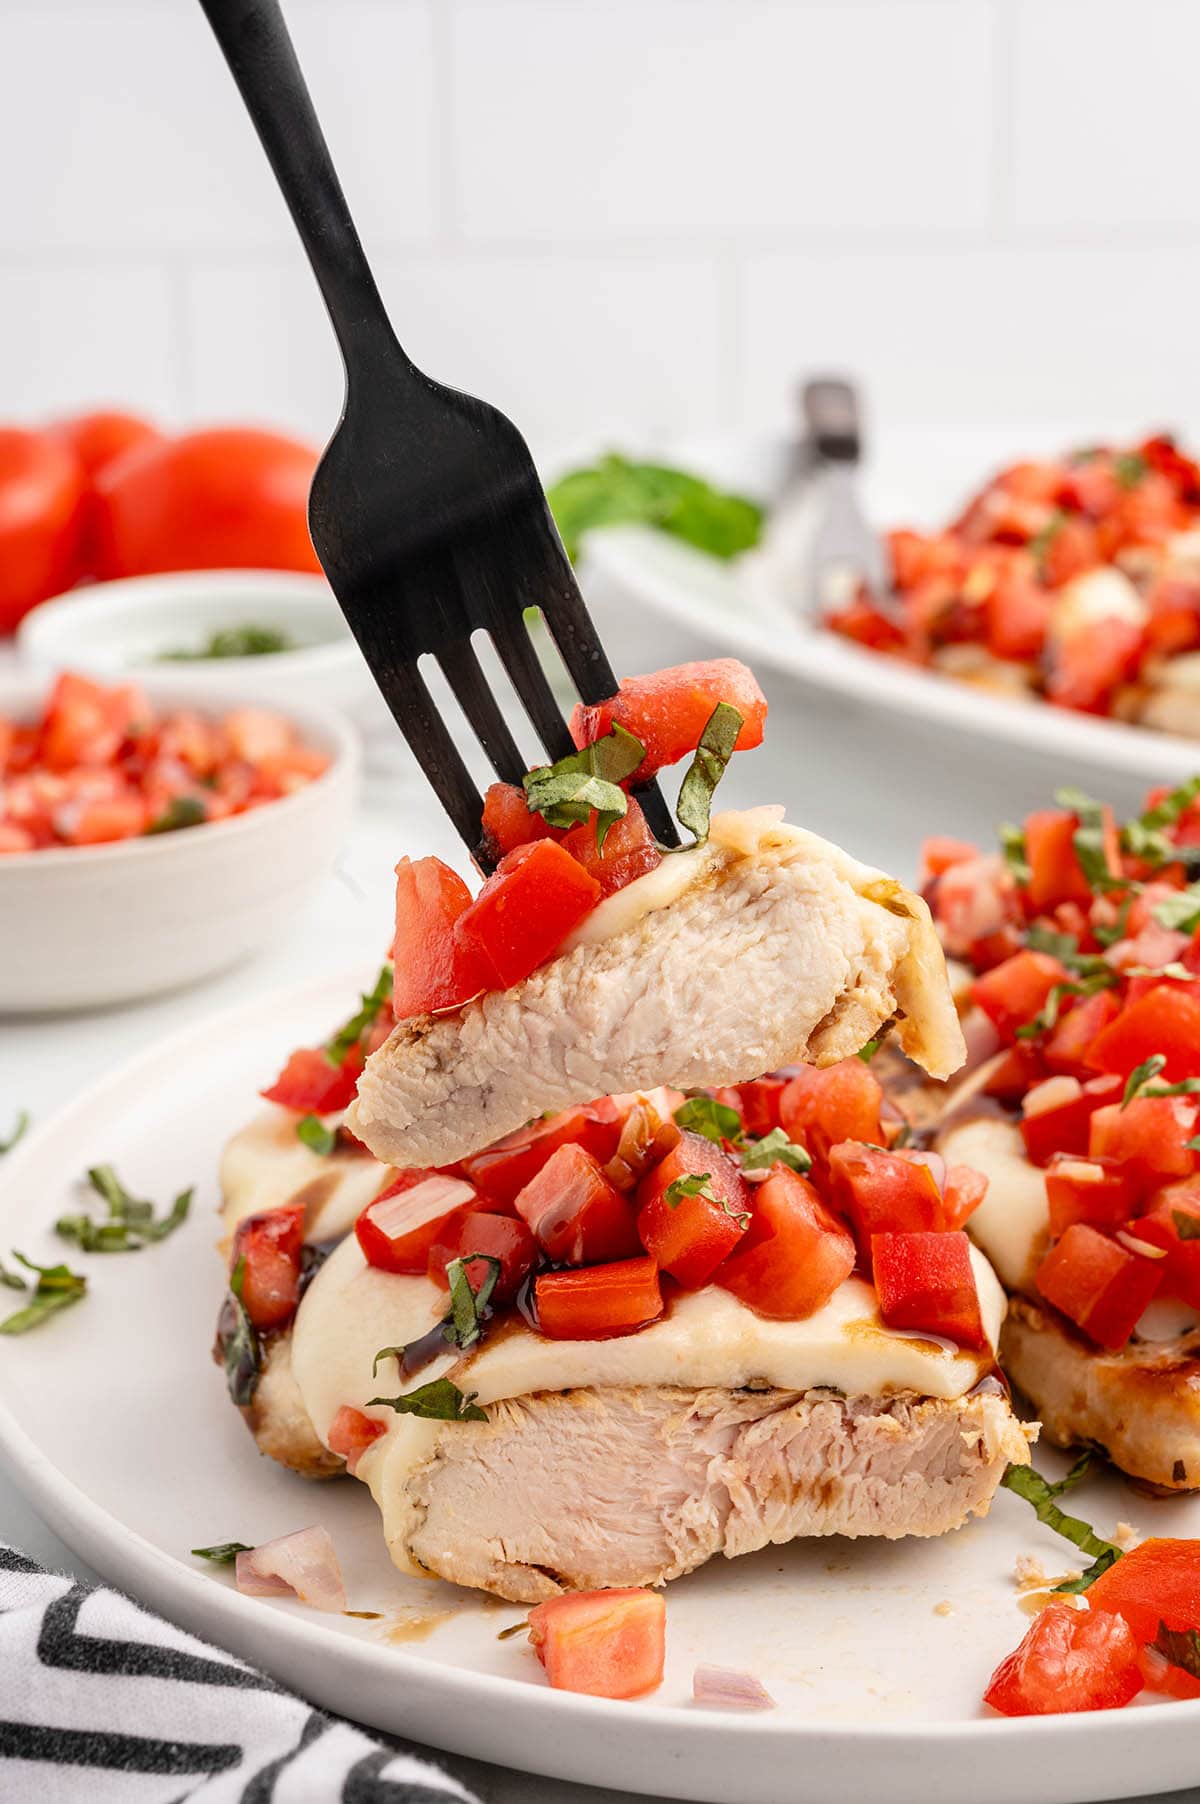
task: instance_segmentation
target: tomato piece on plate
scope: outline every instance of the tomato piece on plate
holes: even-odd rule
[[[231,1263],[231,1276],[235,1279],[241,1266],[240,1299],[253,1327],[264,1332],[281,1326],[292,1317],[299,1299],[299,1283],[305,1212],[303,1203],[292,1203],[242,1219],[235,1232]]]
[[[1193,1179],[1158,1190],[1150,1200],[1149,1205],[1131,1225],[1131,1232],[1151,1245],[1161,1248],[1167,1255],[1163,1270],[1162,1293],[1180,1298],[1193,1307],[1200,1308],[1200,1181]]]
[[[330,1451],[343,1457],[347,1469],[352,1475],[356,1473],[359,1460],[366,1451],[386,1430],[385,1423],[367,1415],[362,1410],[343,1404],[337,1411],[327,1432],[326,1442]]]
[[[363,1254],[369,1265],[392,1272],[412,1275],[426,1273],[430,1249],[448,1215],[475,1206],[479,1201],[478,1194],[470,1183],[433,1171],[412,1170],[403,1171],[359,1214],[354,1227]]]
[[[1064,901],[1074,901],[1088,906],[1092,897],[1092,890],[1074,849],[1074,835],[1079,826],[1079,818],[1074,812],[1058,809],[1034,811],[1024,823],[1025,857],[1031,873],[1025,887],[1029,901],[1036,912],[1045,912]],[[1113,874],[1119,875],[1119,863]]]
[[[567,936],[590,912],[601,896],[600,885],[558,842],[548,839],[521,846],[508,853],[457,922],[456,943],[465,948],[487,975],[486,987],[504,990],[516,985],[552,956]]]
[[[1074,1077],[1056,1076],[1032,1087],[1025,1095],[1020,1127],[1027,1154],[1033,1163],[1043,1167],[1053,1156],[1060,1154],[1085,1155],[1088,1149],[1091,1119],[1097,1110],[1120,1101],[1123,1085],[1118,1077],[1093,1078],[1084,1084]]]
[[[71,587],[82,574],[82,535],[85,499],[85,474],[75,453],[52,434],[12,427],[0,429],[0,634],[12,632],[24,615],[40,602]]]
[[[512,1207],[516,1198],[560,1147],[574,1142],[586,1150],[599,1165],[607,1164],[617,1151],[624,1114],[604,1106],[613,1099],[604,1099],[604,1103],[574,1106],[529,1127],[518,1130],[462,1161],[462,1172],[493,1202]]]
[[[762,1138],[781,1125],[781,1100],[790,1080],[781,1076],[768,1076],[737,1086],[739,1109],[746,1134],[752,1138]]]
[[[1051,1233],[1060,1238],[1073,1222],[1086,1222],[1098,1227],[1114,1229],[1127,1220],[1135,1209],[1137,1192],[1127,1173],[1120,1165],[1068,1155],[1056,1155],[1046,1167],[1045,1178]]]
[[[556,1339],[605,1339],[632,1333],[662,1315],[663,1303],[656,1263],[650,1256],[644,1256],[606,1264],[541,1274],[535,1279],[535,1299],[538,1324],[543,1335]]]
[[[1196,1167],[1195,1153],[1186,1145],[1196,1130],[1197,1106],[1194,1100],[1185,1096],[1156,1098],[1136,1097],[1124,1108],[1118,1102],[1098,1109],[1091,1117],[1087,1152],[1090,1158],[1110,1161],[1122,1165],[1137,1188],[1145,1190],[1192,1175]]]
[[[622,888],[662,863],[663,856],[637,802],[630,797],[626,815],[610,825],[601,849],[597,850],[595,816],[567,832],[562,842],[564,847],[598,883],[602,896],[607,896]]]
[[[853,1239],[843,1223],[827,1209],[811,1182],[786,1168],[776,1167],[766,1182],[757,1187],[750,1227],[716,1273],[716,1282],[759,1313],[773,1319],[802,1320],[820,1310],[854,1268],[856,1257]]]
[[[1043,1009],[1052,990],[1058,985],[1073,982],[1071,974],[1059,960],[1046,953],[1026,949],[1017,953],[975,980],[970,991],[972,999],[991,1021],[1004,1041],[1011,1043],[1015,1038],[1017,1028],[1033,1021]]]
[[[519,846],[545,838],[563,838],[561,830],[551,827],[539,813],[528,810],[523,787],[497,781],[485,792],[482,822],[484,832],[494,863]]]
[[[931,836],[923,840],[921,850],[921,870],[924,878],[941,876],[954,865],[975,860],[982,856],[979,848],[973,843],[960,840],[947,836]]]
[[[970,1244],[964,1231],[943,1232],[885,1233],[872,1236],[871,1256],[881,1315],[889,1327],[919,1331],[943,1337],[975,1350],[988,1346],[970,1254]]]
[[[340,1064],[334,1064],[322,1048],[301,1048],[292,1053],[272,1085],[260,1092],[263,1097],[297,1113],[327,1114],[347,1108],[354,1097],[358,1078],[364,1062],[361,1047],[353,1046]]]
[[[1200,1075],[1200,1000],[1189,993],[1196,985],[1181,986],[1160,983],[1133,1002],[1097,1037],[1090,1050],[1089,1063],[1097,1070],[1127,1077],[1137,1066],[1158,1053],[1167,1060],[1160,1077],[1164,1083]]]
[[[662,1681],[665,1655],[665,1600],[661,1592],[639,1589],[616,1589],[560,1595],[532,1608],[528,1619],[530,1640],[552,1687],[600,1697],[623,1699],[639,1696],[657,1687]]]
[[[554,1261],[582,1265],[632,1258],[640,1249],[633,1211],[627,1198],[607,1178],[594,1157],[576,1142],[559,1146],[532,1179],[516,1196],[514,1206],[547,1256]]]
[[[833,1205],[852,1221],[862,1253],[868,1256],[873,1235],[884,1233],[939,1231],[944,1225],[943,1195],[934,1171],[927,1163],[859,1142],[847,1142],[834,1148],[830,1156],[830,1195]]]
[[[1158,1291],[1162,1277],[1161,1262],[1136,1253],[1084,1222],[1072,1223],[1039,1265],[1035,1281],[1040,1292],[1049,1302],[1100,1346],[1115,1351],[1124,1347],[1141,1316]]]
[[[394,974],[393,1011],[398,1022],[422,1014],[457,1009],[489,986],[489,976],[475,949],[459,932],[459,925],[471,906],[470,890],[460,877],[436,857],[417,860],[402,859],[396,867],[396,926],[393,954]]]
[[[674,1148],[642,1178],[637,1191],[637,1231],[646,1250],[683,1288],[698,1289],[706,1284],[729,1254],[742,1242],[749,1223],[752,1206],[751,1190],[735,1164],[712,1141],[686,1130]],[[674,1201],[668,1198],[669,1189],[680,1180],[704,1175],[713,1194],[678,1194]]]
[[[960,1165],[947,1166],[943,1190],[943,1221],[946,1229],[955,1230],[963,1227],[986,1197],[988,1186],[988,1177],[971,1167]]]
[[[997,658],[1029,661],[1039,658],[1043,649],[1052,612],[1052,599],[1030,570],[1015,561],[996,570],[991,588],[983,600],[984,631],[987,647]]]
[[[831,1147],[848,1140],[878,1143],[882,1140],[881,1111],[884,1092],[864,1060],[853,1057],[820,1070],[808,1066],[788,1081],[779,1098],[779,1121],[793,1142],[804,1145],[819,1166],[828,1160]]]
[[[756,680],[746,665],[731,658],[688,663],[650,674],[623,679],[616,696],[596,705],[576,705],[569,726],[577,748],[590,745],[608,733],[615,721],[642,743],[646,754],[632,781],[640,782],[695,751],[713,710],[723,701],[738,710],[744,720],[734,749],[743,750],[761,745],[768,705]]]
[[[1088,1055],[1095,1039],[1120,1013],[1120,1004],[1112,990],[1103,990],[1092,996],[1078,1000],[1059,1020],[1042,1042],[1042,1055],[1051,1073],[1071,1075],[1083,1079],[1089,1077],[1095,1068],[1089,1062]]]
[[[448,1289],[446,1269],[453,1260],[462,1259],[472,1287],[478,1291],[489,1269],[482,1261],[477,1266],[473,1260],[481,1255],[499,1260],[501,1269],[493,1293],[496,1302],[510,1301],[536,1262],[537,1248],[533,1236],[523,1220],[477,1208],[468,1208],[445,1217],[430,1248],[427,1265],[428,1277]]]
[[[1160,1622],[1176,1632],[1194,1629],[1200,1621],[1200,1539],[1150,1538],[1127,1552],[1095,1581],[1088,1591],[1092,1608],[1121,1615],[1140,1644],[1148,1645],[1157,1638]]]
[[[1116,688],[1134,675],[1144,646],[1144,627],[1133,622],[1110,616],[1055,642],[1044,687],[1047,699],[1056,705],[1080,711],[1100,713],[1107,712]]]
[[[1002,1715],[1013,1717],[1111,1709],[1124,1707],[1144,1688],[1137,1641],[1122,1617],[1105,1608],[1093,1596],[1090,1609],[1079,1611],[1065,1601],[1051,1603],[1038,1614],[1018,1648],[1004,1659],[992,1675],[983,1700]]]

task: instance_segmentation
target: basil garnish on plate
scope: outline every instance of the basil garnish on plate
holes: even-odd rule
[[[190,1187],[176,1197],[169,1211],[161,1218],[156,1217],[154,1204],[148,1200],[136,1198],[124,1187],[112,1166],[104,1165],[88,1169],[87,1180],[91,1187],[108,1205],[108,1219],[99,1221],[86,1214],[59,1217],[54,1230],[61,1237],[75,1242],[86,1252],[119,1252],[137,1250],[164,1239],[178,1228],[187,1217],[194,1192]]]
[[[0,1321],[0,1333],[11,1335],[23,1333],[39,1325],[51,1315],[80,1300],[86,1293],[87,1281],[84,1276],[74,1273],[64,1264],[49,1266],[38,1265],[19,1252],[14,1252],[13,1257],[37,1276],[31,1297],[24,1307]],[[17,1288],[11,1281],[16,1274],[6,1273],[3,1280],[7,1286]]]

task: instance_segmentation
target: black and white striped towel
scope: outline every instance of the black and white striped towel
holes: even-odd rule
[[[458,1783],[409,1754],[392,1751],[349,1724],[330,1718],[225,1652],[207,1646],[109,1588],[88,1586],[42,1568],[0,1543],[0,1797],[4,1804],[335,1804],[475,1804]]]

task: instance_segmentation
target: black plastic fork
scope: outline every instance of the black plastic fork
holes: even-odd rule
[[[490,638],[550,760],[575,749],[526,627],[524,609],[540,609],[581,701],[592,704],[615,694],[617,684],[566,557],[527,445],[516,427],[493,406],[434,381],[414,366],[396,339],[352,220],[277,0],[201,0],[270,161],[325,301],[345,364],[346,394],[341,420],[316,470],[309,498],[309,528],[319,560],[387,704],[456,828],[481,869],[491,869],[482,829],[482,797],[427,688],[417,660],[432,653],[499,779],[519,785],[527,767],[471,644],[481,628]],[[652,830],[664,844],[678,845],[678,834],[656,783],[637,792]]]

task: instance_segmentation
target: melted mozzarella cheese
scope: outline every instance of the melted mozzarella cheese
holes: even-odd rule
[[[370,1156],[346,1151],[321,1156],[297,1139],[294,1115],[270,1105],[229,1140],[223,1151],[220,1168],[224,1225],[229,1234],[243,1218],[296,1201],[305,1203],[305,1239],[312,1242],[338,1238],[350,1231],[358,1214],[379,1191],[387,1169]]]
[[[949,1128],[939,1136],[937,1147],[947,1162],[970,1166],[988,1178],[987,1194],[970,1219],[970,1231],[1009,1290],[1028,1289],[1046,1243],[1048,1231],[1048,1206],[1043,1172],[1029,1162],[1018,1126],[999,1117],[983,1116]]]

